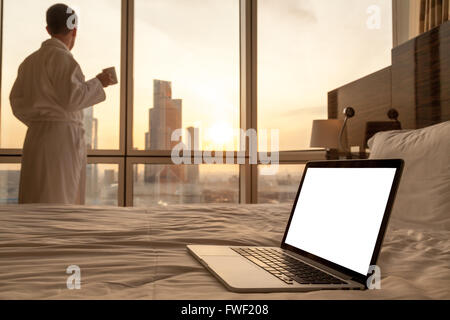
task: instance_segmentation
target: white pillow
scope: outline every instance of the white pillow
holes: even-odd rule
[[[429,127],[417,130],[379,132],[369,141],[370,155],[371,159],[400,158],[405,160],[405,167],[392,213],[391,219],[395,221],[420,224],[424,228],[442,229],[450,230],[450,121]]]

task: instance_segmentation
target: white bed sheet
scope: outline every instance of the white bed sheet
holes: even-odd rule
[[[450,299],[450,249],[449,230],[428,230],[426,225],[416,226],[391,224],[385,240],[378,264],[381,268],[382,275],[381,290],[351,291],[322,291],[303,293],[239,294],[228,291],[186,251],[186,244],[245,245],[279,246],[290,211],[290,205],[194,205],[154,207],[143,209],[129,208],[57,206],[0,206],[0,299]],[[70,265],[78,265],[81,269],[81,290],[67,290],[65,269]]]

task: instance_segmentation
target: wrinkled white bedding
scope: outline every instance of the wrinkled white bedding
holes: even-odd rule
[[[12,206],[0,207],[0,299],[450,299],[450,248],[449,231],[427,229],[426,225],[419,226],[390,224],[378,263],[381,268],[382,276],[381,290],[351,291],[325,291],[302,293],[240,294],[229,292],[193,258],[186,252],[186,244],[251,245],[279,246],[290,211],[290,205],[185,205],[142,209],[130,208],[53,206]],[[68,290],[66,286],[66,268],[70,265],[78,265],[81,269],[81,290]]]

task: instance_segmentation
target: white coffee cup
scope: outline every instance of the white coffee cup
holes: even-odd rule
[[[115,67],[109,67],[111,68],[107,68],[102,71],[105,72],[109,74],[110,74],[111,78],[113,79],[113,83],[112,84],[114,85],[118,83],[117,75],[116,72]]]

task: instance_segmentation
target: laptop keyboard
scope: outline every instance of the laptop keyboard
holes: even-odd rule
[[[294,282],[301,284],[346,284],[346,283],[322,271],[304,263],[284,253],[274,249],[266,248],[243,247],[241,248],[231,248],[231,249],[270,273],[284,282],[288,284],[294,284]]]

